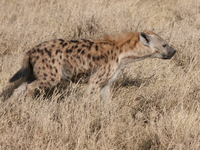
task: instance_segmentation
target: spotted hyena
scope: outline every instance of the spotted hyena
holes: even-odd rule
[[[169,46],[166,41],[156,34],[150,31],[146,31],[142,32],[131,32],[113,35],[107,35],[96,40],[83,39],[77,40],[71,40],[57,39],[42,43],[34,47],[26,53],[23,60],[21,69],[10,79],[10,83],[23,78],[24,82],[14,91],[15,95],[23,91],[27,91],[27,95],[32,96],[36,89],[40,89],[49,88],[57,85],[62,80],[71,80],[87,77],[88,81],[87,87],[85,91],[85,95],[92,94],[96,89],[100,90],[101,97],[105,98],[109,98],[110,90],[109,92],[110,85],[116,78],[120,71],[122,69],[130,63],[148,58],[153,58],[170,59],[175,54],[176,50]]]

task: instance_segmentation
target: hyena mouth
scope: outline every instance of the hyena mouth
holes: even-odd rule
[[[176,52],[175,50],[171,52],[167,55],[163,55],[162,58],[163,59],[171,59],[174,55]]]

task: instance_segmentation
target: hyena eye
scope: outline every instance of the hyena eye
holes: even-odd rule
[[[168,45],[166,44],[165,44],[161,46],[165,47],[164,48]]]

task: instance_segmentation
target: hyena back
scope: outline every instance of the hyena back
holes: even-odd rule
[[[109,92],[110,85],[115,79],[121,70],[127,65],[135,61],[142,60],[148,58],[154,58],[169,59],[177,52],[165,42],[161,37],[154,33],[149,31],[145,31],[143,32],[131,32],[114,35],[108,35],[96,40],[87,40],[83,39],[79,40],[67,40],[59,39],[41,43],[30,50],[25,54],[21,68],[10,80],[11,83],[22,78],[24,82],[13,92],[16,94],[26,91],[28,96],[32,96],[36,89],[50,88],[57,85],[62,79],[67,80],[72,80],[76,78],[80,78],[87,77],[88,83],[85,93],[85,95],[92,94],[94,90],[100,89],[100,94],[102,98],[109,98],[110,90]]]

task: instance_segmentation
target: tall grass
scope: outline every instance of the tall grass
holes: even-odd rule
[[[84,150],[82,149],[101,150],[121,149],[132,150],[164,149],[183,150],[196,150],[200,149],[200,58],[199,50],[200,36],[200,0],[134,0],[126,0],[122,1],[118,0],[99,1],[91,0],[74,1],[66,0],[0,0],[0,85],[1,89],[9,85],[8,80],[20,67],[23,54],[32,47],[41,42],[56,38],[65,38],[72,39],[98,37],[107,34],[118,33],[126,31],[131,31],[154,30],[179,52],[170,60],[151,59],[134,63],[122,71],[116,82],[112,86],[112,101],[108,103],[96,97],[89,99],[84,99],[82,96],[84,85],[80,84],[67,84],[65,90],[59,89],[54,91],[51,97],[39,96],[35,100],[24,99],[23,95],[17,99],[12,99],[0,102],[0,149],[35,149],[70,149]]]

